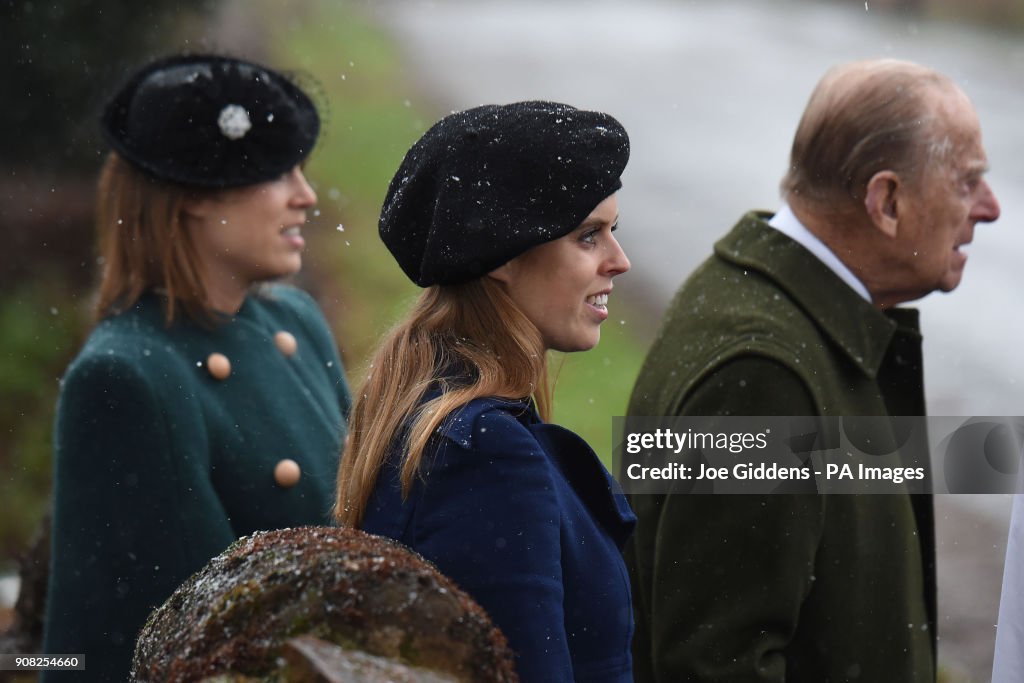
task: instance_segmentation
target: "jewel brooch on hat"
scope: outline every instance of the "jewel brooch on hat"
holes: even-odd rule
[[[235,104],[229,104],[220,111],[218,118],[218,125],[222,134],[226,137],[232,140],[237,140],[245,136],[248,131],[252,128],[252,124],[247,112],[243,107]]]

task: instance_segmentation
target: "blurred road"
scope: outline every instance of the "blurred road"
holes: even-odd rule
[[[1017,353],[1016,342],[1024,337],[1024,319],[1013,314],[1024,238],[1018,228],[1024,207],[1024,131],[1018,119],[1024,108],[1024,49],[1019,38],[951,23],[919,22],[872,10],[871,3],[813,3],[802,0],[693,2],[653,0],[626,3],[607,1],[405,0],[374,5],[380,17],[403,44],[419,93],[409,93],[447,109],[524,99],[553,99],[613,113],[630,131],[634,150],[619,198],[623,219],[619,236],[635,267],[621,287],[643,293],[659,312],[681,280],[710,252],[711,245],[746,209],[778,207],[777,185],[786,164],[793,131],[813,86],[832,63],[886,55],[922,62],[952,76],[974,100],[981,118],[992,169],[989,179],[1003,206],[1003,218],[993,226],[979,226],[963,284],[952,297],[933,295],[922,302],[928,401],[932,415],[1024,415],[1024,354]],[[1008,498],[999,496],[938,496],[937,501],[941,628],[940,658],[955,680],[988,680],[1009,508]]]

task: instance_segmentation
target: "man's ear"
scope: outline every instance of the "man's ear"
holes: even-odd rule
[[[897,236],[899,219],[899,197],[902,186],[900,178],[894,171],[884,170],[878,172],[871,177],[867,183],[864,204],[867,214],[876,228],[892,239]]]

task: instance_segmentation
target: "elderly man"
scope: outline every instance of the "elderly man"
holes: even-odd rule
[[[714,253],[678,291],[638,379],[629,406],[630,415],[924,415],[918,311],[894,307],[937,290],[950,291],[960,283],[976,223],[997,220],[1000,206],[983,177],[987,165],[977,117],[966,95],[949,78],[919,65],[895,60],[873,60],[842,65],[827,72],[811,97],[794,139],[790,169],[782,183],[785,204],[777,214],[749,213],[715,246]],[[863,681],[892,683],[935,680],[935,596],[931,499],[922,495],[677,495],[634,495],[631,501],[640,520],[629,557],[637,616],[635,656],[637,681]]]

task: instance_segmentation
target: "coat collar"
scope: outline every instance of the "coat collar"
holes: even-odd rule
[[[579,436],[566,428],[543,422],[529,399],[516,400],[488,397],[475,400],[453,412],[444,422],[441,431],[444,437],[463,448],[472,449],[476,420],[481,414],[496,409],[503,410],[513,415],[519,423],[528,429],[594,517],[606,530],[621,549],[635,527],[636,519],[619,485],[610,475],[592,448]],[[440,392],[430,392],[428,399],[438,396]]]
[[[750,212],[743,216],[732,231],[715,244],[715,253],[719,258],[743,268],[755,271],[770,279],[786,292],[865,375],[873,379],[877,376],[894,335],[898,330],[918,337],[918,310],[906,308],[882,312],[863,299],[824,264],[802,246],[766,223],[771,214],[763,212]]]

